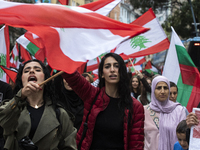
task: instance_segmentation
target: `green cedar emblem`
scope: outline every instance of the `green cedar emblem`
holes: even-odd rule
[[[0,54],[0,61],[1,59],[0,63],[1,65],[6,66],[6,55],[1,53]],[[5,74],[3,70],[0,68],[0,78],[3,78],[4,73]]]
[[[137,36],[133,38],[132,38],[130,42],[131,43],[131,47],[134,49],[138,47],[139,45],[141,51],[142,48],[148,48],[143,44],[150,42],[152,41],[150,41],[146,38],[143,36]]]
[[[102,57],[108,53],[106,52],[98,56],[98,57],[100,61]],[[94,60],[96,61],[96,57]]]

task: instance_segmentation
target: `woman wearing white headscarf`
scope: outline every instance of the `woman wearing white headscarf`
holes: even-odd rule
[[[169,100],[170,91],[169,89],[170,85],[168,79],[163,76],[158,76],[153,79],[152,83],[151,98],[151,102],[148,106],[144,106],[145,114],[144,133],[145,131],[145,145],[144,150],[173,150],[173,147],[176,141],[178,140],[176,136],[176,128],[179,122],[185,119],[186,117],[184,108],[179,104],[181,103],[175,103]]]

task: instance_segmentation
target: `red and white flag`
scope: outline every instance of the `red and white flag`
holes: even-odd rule
[[[3,26],[0,30],[0,64],[8,67],[10,65],[9,54],[10,45],[9,34],[8,26]],[[1,80],[8,83],[8,79],[9,79],[6,75],[4,71],[1,68],[0,71],[0,80]]]
[[[18,45],[16,42],[15,45],[12,50],[11,53],[10,63],[10,67],[19,68],[19,66],[21,63],[19,61],[19,52]]]
[[[142,59],[137,57],[147,56],[146,55],[152,54],[168,49],[170,44],[168,39],[162,28],[159,23],[152,9],[150,9],[140,17],[131,23],[131,24],[135,24],[148,28],[150,28],[150,30],[144,33],[134,37],[118,45],[116,49],[113,50],[113,52],[121,55],[124,60],[126,60],[130,58],[133,58]],[[98,68],[98,64],[99,64],[98,58],[96,59],[90,60],[87,65],[88,69],[88,71],[91,71]],[[136,70],[142,70],[141,65],[136,65]]]
[[[32,33],[28,32],[25,33],[25,34],[19,37],[16,41],[21,45],[33,56],[37,59],[41,60],[43,63],[45,59],[44,49],[44,45],[42,40],[36,35]],[[105,16],[122,0],[99,0],[97,1],[83,5],[79,6],[88,9]],[[65,5],[66,0],[65,0],[63,4],[62,1],[58,1],[62,4]]]
[[[128,68],[128,66],[131,67],[131,72],[134,73],[135,73],[136,70],[142,72],[142,66],[145,61],[146,63],[146,61],[145,57],[138,57],[136,58],[131,60],[132,62],[132,63],[128,60],[126,61],[128,61],[127,66]],[[133,62],[133,65],[132,64]]]
[[[98,13],[102,15],[107,16],[113,8],[114,8],[122,1],[120,0],[99,0],[97,1],[83,5],[79,6],[93,11],[96,11],[94,12]]]
[[[134,24],[142,26],[146,28],[150,28],[150,30],[149,31],[134,37],[131,39],[127,40],[127,41],[122,43],[116,48],[115,53],[120,54],[124,59],[133,58],[144,56],[160,52],[169,48],[169,45],[170,43],[164,31],[158,21],[152,9],[150,8],[149,10],[140,17],[131,23],[132,24]]]
[[[122,23],[101,15],[87,9],[79,7],[66,7],[62,5],[50,4],[28,4],[0,1],[0,23],[2,23],[17,27],[22,27],[33,33],[37,35],[44,41],[45,47],[45,54],[47,58],[48,64],[54,69],[58,70],[62,70],[69,73],[72,73],[85,62],[94,58],[105,52],[110,50],[116,47],[120,43],[139,34],[147,31],[148,29],[140,26],[127,24]]]

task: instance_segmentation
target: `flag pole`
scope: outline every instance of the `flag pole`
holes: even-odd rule
[[[133,67],[135,72],[136,72],[136,70],[134,65],[130,58],[129,59]]]
[[[45,84],[56,77],[62,74],[63,73],[65,72],[63,71],[61,71],[59,72],[47,79],[38,85],[41,86]]]

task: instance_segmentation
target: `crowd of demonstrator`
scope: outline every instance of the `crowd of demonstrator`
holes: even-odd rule
[[[81,74],[77,71],[72,74],[64,73],[50,81],[42,85],[39,84],[50,77],[49,70],[40,60],[30,60],[21,65],[18,71],[13,92],[9,86],[10,94],[6,95],[6,88],[1,91],[3,94],[0,110],[0,125],[3,130],[1,134],[1,147],[7,150],[54,150],[58,149],[63,150],[77,149],[84,150],[162,150],[187,150],[189,145],[188,132],[191,126],[198,124],[198,120],[195,114],[191,113],[189,114],[186,108],[176,101],[178,89],[174,83],[170,83],[166,77],[159,75],[152,75],[148,77],[137,70],[135,76],[130,77],[123,59],[119,55],[112,53],[108,53],[101,60],[98,71],[98,87],[92,86],[93,77],[87,73]]]

